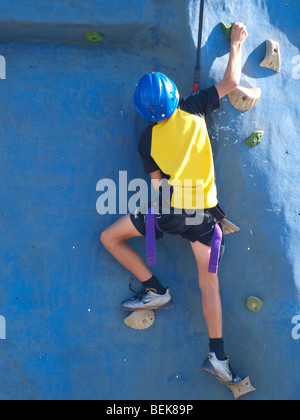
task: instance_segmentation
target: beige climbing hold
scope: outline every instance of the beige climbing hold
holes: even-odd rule
[[[223,219],[221,222],[221,223],[223,230],[224,235],[227,235],[235,233],[241,230],[240,229],[240,228],[228,220],[227,219]]]
[[[129,316],[124,320],[124,323],[129,327],[138,330],[143,330],[149,328],[154,324],[155,318],[155,314],[153,310],[136,310]]]
[[[280,47],[278,42],[269,39],[265,42],[267,46],[266,55],[264,59],[260,64],[261,67],[263,67],[271,69],[277,72],[281,72],[281,62]]]
[[[236,400],[242,397],[243,396],[255,391],[257,391],[256,390],[251,383],[251,381],[249,377],[248,377],[239,383],[232,385],[228,385],[234,396],[235,400]]]
[[[230,102],[234,107],[240,111],[247,111],[251,109],[256,106],[259,101],[260,100],[262,91],[258,88],[247,88],[240,86],[228,94]]]

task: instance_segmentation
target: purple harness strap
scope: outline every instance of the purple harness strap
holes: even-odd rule
[[[218,273],[218,269],[220,254],[222,242],[223,234],[222,230],[219,224],[217,223],[216,222],[211,248],[211,255],[209,265],[209,270],[207,270],[211,273],[217,274]]]
[[[147,262],[149,266],[155,265],[157,264],[156,251],[156,227],[161,233],[162,231],[159,226],[157,220],[156,208],[157,207],[153,206],[148,208],[148,212],[146,218],[146,236],[147,258]]]
[[[156,208],[156,206],[149,207],[148,212],[146,216],[146,236],[147,258],[147,262],[149,266],[155,265],[157,264],[156,249],[156,229],[161,232],[163,232],[160,228],[158,224],[157,217]],[[223,234],[222,230],[218,223],[216,222],[213,236],[211,248],[211,255],[209,265],[209,272],[216,274],[218,271],[219,260]],[[211,230],[203,235],[203,236],[211,232]]]

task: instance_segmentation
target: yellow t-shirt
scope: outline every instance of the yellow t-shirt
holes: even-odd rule
[[[181,101],[179,107],[171,118],[148,128],[141,137],[139,148],[146,172],[150,173],[160,169],[173,188],[171,207],[182,209],[204,209],[213,208],[218,204],[213,155],[205,118],[210,113],[219,107],[219,97],[216,88],[212,87],[206,91],[202,91]]]

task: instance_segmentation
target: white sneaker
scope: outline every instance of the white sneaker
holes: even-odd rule
[[[223,361],[218,360],[215,353],[209,353],[208,356],[203,365],[202,370],[207,373],[217,378],[222,383],[227,385],[231,385],[236,384],[243,380],[235,374],[232,369],[229,363],[229,359],[227,356],[227,360]]]
[[[170,309],[173,305],[173,298],[169,288],[168,288],[163,296],[155,293],[151,290],[146,289],[138,293],[132,298],[123,302],[121,305],[122,309],[129,311],[133,311],[141,309],[149,309],[153,310],[160,309]]]

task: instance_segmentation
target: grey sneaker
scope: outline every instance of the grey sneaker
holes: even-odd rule
[[[165,294],[161,295],[157,294],[150,290],[146,289],[138,293],[132,298],[123,302],[121,305],[122,309],[129,311],[133,311],[141,309],[148,309],[152,310],[161,309],[170,309],[173,305],[173,298],[171,294],[169,287]]]
[[[227,356],[227,360],[223,361],[218,360],[215,353],[209,353],[208,356],[203,365],[202,370],[207,373],[215,377],[222,383],[228,385],[233,385],[238,383],[243,380],[235,374],[232,369],[229,363],[229,359]]]

